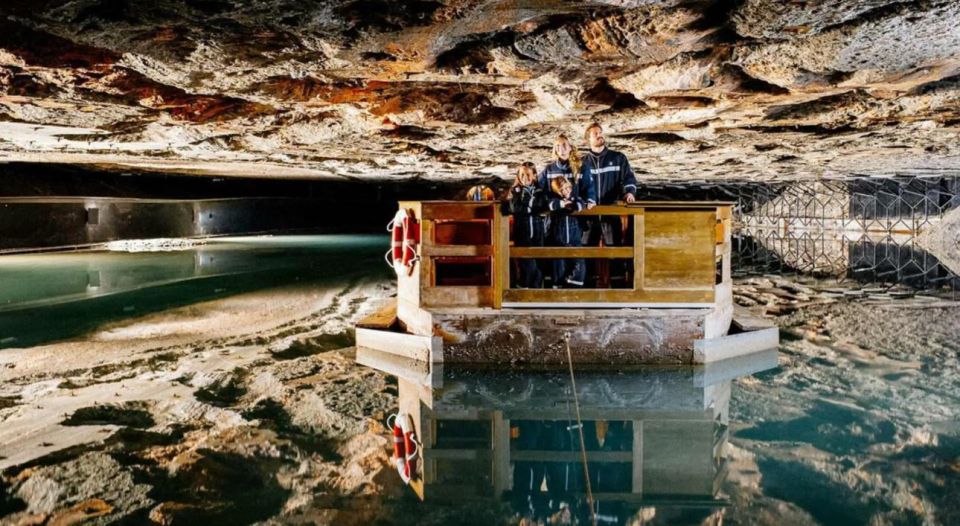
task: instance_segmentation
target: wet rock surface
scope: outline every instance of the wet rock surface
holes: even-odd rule
[[[4,405],[0,407],[0,518],[5,525],[84,520],[92,524],[313,524],[445,524],[471,517],[476,524],[512,523],[517,517],[506,501],[437,506],[415,500],[389,464],[391,438],[381,422],[397,403],[397,384],[381,373],[354,365],[349,349],[337,348],[347,326],[393,292],[387,284],[362,282],[345,286],[305,303],[300,293],[287,315],[267,314],[283,306],[282,295],[256,296],[245,308],[270,321],[222,333],[215,339],[165,340],[154,337],[142,350],[131,338],[112,348],[92,337],[71,347],[65,344],[29,349],[33,356],[72,350],[75,359],[38,366],[13,350],[0,355],[16,367],[0,367]],[[782,327],[781,367],[738,380],[732,391],[730,440],[724,453],[730,470],[721,492],[732,503],[722,513],[725,524],[952,524],[960,512],[952,498],[960,488],[960,446],[957,336],[960,308],[950,299],[832,280],[769,275],[738,278],[735,299]],[[151,325],[176,319],[176,312],[127,322],[123,334],[149,333]],[[226,299],[182,309],[195,321],[229,307]],[[25,421],[43,421],[49,412],[51,423],[28,433],[16,430]],[[80,345],[96,350],[100,362],[84,361]],[[10,444],[33,440],[28,457]],[[92,430],[69,444],[65,437]]]
[[[734,523],[908,524],[915,523],[949,524],[957,520],[958,508],[948,495],[957,487],[957,441],[960,392],[957,327],[960,322],[960,306],[949,298],[892,294],[879,287],[863,288],[856,283],[767,277],[742,280],[736,290],[751,297],[758,293],[767,300],[750,308],[768,314],[781,328],[781,356],[779,368],[738,380],[731,403],[732,434],[728,450],[734,465],[724,489],[734,502],[734,513],[726,516]]]
[[[957,173],[960,45],[955,29],[960,17],[955,1],[868,0],[785,3],[773,0],[678,2],[505,2],[498,0],[444,0],[433,2],[374,2],[343,0],[318,4],[284,0],[241,3],[131,0],[13,1],[0,9],[0,159],[36,162],[95,163],[105,167],[226,175],[455,180],[492,176],[510,178],[510,166],[525,160],[547,161],[552,137],[561,131],[579,139],[587,122],[597,119],[606,124],[611,145],[623,150],[646,179],[712,178],[791,179],[824,176]]]
[[[0,492],[0,524],[247,524],[321,515],[333,523],[346,510],[339,502],[399,494],[399,480],[388,470],[389,442],[382,420],[396,402],[396,386],[382,374],[353,365],[349,328],[355,318],[377,308],[390,289],[376,282],[346,285],[305,301],[304,292],[262,294],[250,305],[263,321],[255,326],[243,321],[231,329],[220,322],[221,336],[176,342],[171,336],[154,337],[145,348],[137,349],[135,333],[149,333],[151,326],[178,314],[150,316],[124,323],[127,336],[118,347],[85,341],[98,352],[97,365],[83,364],[83,359],[33,369],[28,359],[3,369],[3,398],[11,402],[0,408]],[[184,308],[182,314],[198,321],[225,308],[230,299]],[[380,517],[380,508],[366,503],[368,517]],[[47,347],[54,353],[74,346],[67,342]],[[293,348],[296,352],[277,357],[272,350]],[[3,357],[16,361],[9,349]],[[25,396],[30,407],[18,402]]]

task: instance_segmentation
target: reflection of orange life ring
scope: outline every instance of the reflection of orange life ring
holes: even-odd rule
[[[394,456],[392,460],[403,482],[407,485],[417,474],[417,458],[420,446],[416,439],[412,419],[404,412],[388,416],[387,424],[392,430],[394,441]],[[390,420],[393,419],[392,426]]]

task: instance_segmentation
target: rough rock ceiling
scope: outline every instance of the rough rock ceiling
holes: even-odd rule
[[[506,0],[316,0],[4,0],[0,15],[0,160],[83,163],[114,167],[213,174],[380,179],[443,179],[510,175],[510,167],[523,160],[547,161],[552,136],[563,131],[579,139],[586,124],[595,118],[606,126],[612,145],[627,152],[636,168],[650,179],[783,179],[904,174],[960,175],[960,2],[877,0],[744,0],[739,2]]]

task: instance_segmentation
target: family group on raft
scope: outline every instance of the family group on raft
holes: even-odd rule
[[[515,246],[524,247],[554,246],[559,247],[604,246],[624,246],[625,229],[620,216],[572,217],[572,213],[599,205],[611,205],[619,201],[634,202],[637,188],[635,176],[625,155],[608,148],[600,124],[592,123],[585,129],[584,138],[589,147],[583,158],[565,134],[558,136],[553,143],[553,161],[537,172],[533,162],[524,162],[518,167],[515,179],[502,202],[503,213],[513,216],[513,241]],[[515,271],[514,286],[522,288],[543,288],[546,275],[554,288],[583,288],[588,275],[586,264],[583,258],[554,259],[550,268],[535,259],[520,259]],[[596,269],[590,285],[600,287],[604,281],[627,283],[628,266],[623,262],[613,261],[609,269]],[[493,197],[492,191],[484,187],[473,187],[467,199],[482,200]]]

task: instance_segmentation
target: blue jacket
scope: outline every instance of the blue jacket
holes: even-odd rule
[[[501,207],[504,214],[514,216],[513,237],[515,243],[520,246],[542,246],[545,234],[543,217],[540,215],[546,208],[547,195],[541,189],[534,185],[527,186],[516,186],[511,189],[508,199],[503,202]]]
[[[577,217],[570,215],[587,207],[585,201],[573,195],[572,203],[566,207],[561,206],[562,199],[555,194],[551,194],[547,207],[551,214],[549,238],[552,244],[562,246],[581,246],[581,227]]]
[[[637,188],[635,176],[625,156],[619,152],[605,148],[599,155],[589,151],[585,154],[581,171],[583,179],[588,175],[592,177],[590,195],[596,204],[605,205],[612,204],[626,194],[635,194]]]
[[[578,177],[574,176],[569,163],[562,161],[554,161],[545,166],[538,175],[537,184],[539,188],[548,193],[552,192],[550,184],[551,180],[561,176],[569,179],[574,185],[574,194],[585,202],[591,202],[596,203],[595,194],[593,194],[593,175],[589,173],[585,175],[583,169]]]

